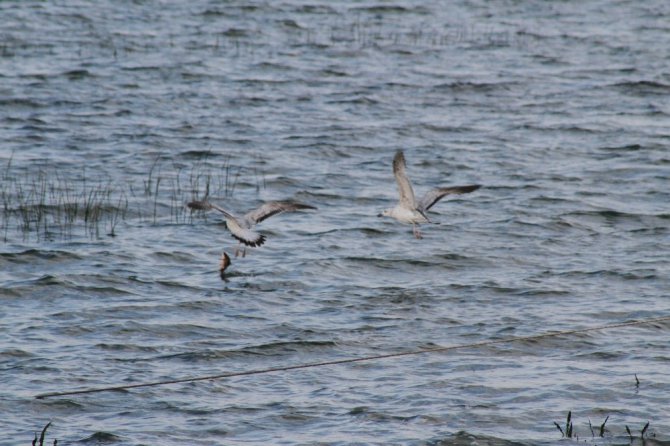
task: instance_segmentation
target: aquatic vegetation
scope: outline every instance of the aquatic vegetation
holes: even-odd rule
[[[640,439],[644,440],[647,433],[648,427],[649,429],[650,422],[648,421],[642,429],[640,435]],[[625,427],[628,434],[631,442],[635,439],[628,425],[625,426]]]
[[[3,210],[0,223],[6,243],[9,238],[9,229],[15,227],[25,238],[34,233],[38,239],[51,239],[58,235],[64,238],[72,235],[75,228],[79,225],[92,236],[99,236],[102,230],[106,229],[108,234],[114,235],[119,222],[127,216],[129,202],[124,191],[118,189],[110,179],[89,180],[85,175],[77,179],[64,179],[58,171],[48,172],[40,169],[35,175],[16,174],[6,171],[2,181],[3,185],[0,194]]]
[[[187,167],[157,156],[150,167],[145,178],[136,180],[114,178],[84,170],[76,176],[66,176],[59,169],[39,167],[34,171],[14,168],[11,156],[4,169],[0,173],[0,229],[4,243],[9,242],[13,233],[18,233],[24,239],[34,236],[38,241],[69,238],[83,234],[95,239],[104,235],[112,237],[117,236],[122,222],[130,222],[158,224],[159,222],[186,223],[192,215],[185,209],[185,203],[198,198],[213,196],[231,198],[243,172],[243,168],[234,168],[230,163],[230,156],[224,159],[223,164],[207,162],[209,151],[199,155],[193,164]],[[248,172],[255,182],[257,192],[265,185],[265,177],[254,168]],[[136,186],[141,180],[141,188]]]
[[[599,437],[604,437],[605,430],[605,426],[609,418],[609,414],[605,419],[603,423],[601,425],[599,431]],[[595,436],[592,426],[590,418],[589,420],[589,425],[592,435],[592,437],[596,437]]]
[[[33,439],[32,446],[40,445],[38,446],[44,446],[44,443],[47,429],[51,426],[51,422],[48,422],[42,430],[39,438],[38,440],[37,433],[35,433],[34,441]],[[57,439],[54,439],[53,444],[53,446],[57,446]]]
[[[560,425],[556,422],[554,422],[555,425],[559,430],[562,433],[563,437],[569,438],[573,438],[573,425],[571,419],[572,414],[570,410],[567,415],[566,421],[565,430],[562,429]]]
[[[579,440],[579,436],[577,434],[572,421],[572,412],[569,411],[566,418],[565,429],[558,423],[554,421],[554,424],[561,433],[564,438],[574,438],[575,440]],[[606,431],[605,427],[610,417],[608,415],[600,426],[597,437],[604,438]],[[649,420],[640,432],[640,439],[643,440],[649,436],[647,432],[650,424]],[[627,424],[625,428],[631,442],[633,442],[635,438]],[[590,418],[589,420],[589,428],[591,432],[592,438],[596,438],[596,433],[594,430]]]

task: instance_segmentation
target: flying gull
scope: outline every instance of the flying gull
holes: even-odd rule
[[[409,179],[406,173],[406,161],[401,149],[395,155],[393,162],[393,170],[400,194],[399,203],[394,207],[383,211],[377,216],[381,217],[386,216],[394,218],[400,222],[413,225],[413,230],[414,236],[418,239],[422,238],[418,225],[421,223],[430,223],[426,213],[432,206],[445,196],[451,194],[460,194],[469,193],[481,187],[480,185],[474,185],[436,188],[429,191],[417,202]]]
[[[266,237],[253,229],[255,225],[272,216],[284,212],[289,212],[312,209],[317,209],[312,206],[295,202],[283,201],[275,201],[267,202],[256,209],[252,210],[241,216],[236,215],[220,206],[206,201],[194,201],[187,204],[188,207],[195,210],[216,210],[220,212],[224,215],[227,227],[231,234],[236,239],[242,244],[246,245],[243,249],[242,256],[246,256],[246,246],[255,247],[261,246],[265,242]],[[239,248],[236,248],[235,255],[237,257],[239,253]]]

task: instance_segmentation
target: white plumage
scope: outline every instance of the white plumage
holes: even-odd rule
[[[250,211],[242,216],[238,216],[222,207],[207,201],[194,201],[187,204],[188,207],[195,210],[216,210],[220,212],[224,215],[227,227],[233,237],[246,246],[257,247],[264,244],[266,237],[253,229],[257,224],[274,215],[284,212],[290,212],[317,208],[302,203],[283,201],[274,201],[265,203],[258,208]]]
[[[435,188],[427,192],[421,199],[417,201],[410,181],[406,173],[406,161],[403,153],[400,149],[395,155],[393,161],[393,172],[398,185],[399,197],[399,203],[394,207],[383,211],[378,215],[379,217],[386,216],[391,217],[403,223],[409,224],[413,224],[413,232],[416,238],[422,238],[421,234],[418,228],[418,224],[431,222],[425,214],[432,206],[445,196],[451,194],[462,194],[471,192],[481,187],[480,185],[475,185]]]

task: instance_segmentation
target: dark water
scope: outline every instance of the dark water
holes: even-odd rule
[[[52,420],[47,439],[63,444],[175,445],[288,444],[512,445],[558,443],[568,410],[580,439],[592,443],[589,420],[597,429],[608,415],[605,444],[629,444],[627,425],[636,437],[648,421],[647,444],[670,443],[670,324],[662,323],[467,350],[221,380],[40,400],[33,399],[40,393],[207,375],[468,343],[668,315],[670,280],[670,4],[664,1],[508,2],[310,2],[138,1],[101,2],[0,1],[0,146],[3,208],[0,265],[0,445],[30,444],[34,432]],[[223,249],[232,254],[234,242],[215,215],[190,215],[182,205],[208,188],[212,200],[241,211],[271,199],[294,199],[319,207],[319,212],[277,216],[261,224],[269,242],[231,265],[227,282],[220,281],[216,265]],[[390,159],[402,147],[417,192],[439,185],[479,183],[486,186],[474,193],[439,202],[422,240],[413,239],[410,228],[375,216],[397,199]],[[85,214],[86,202],[101,215]],[[82,208],[66,217],[76,201]]]

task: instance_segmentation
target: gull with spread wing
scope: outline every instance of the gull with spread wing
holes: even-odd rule
[[[393,172],[398,186],[400,198],[398,204],[394,207],[383,211],[377,216],[381,217],[386,216],[394,218],[400,222],[413,225],[413,230],[414,236],[418,239],[422,238],[418,225],[422,223],[430,223],[426,213],[431,207],[446,195],[469,193],[481,187],[480,185],[474,185],[436,188],[429,191],[419,200],[416,200],[411,183],[406,173],[406,161],[403,153],[400,149],[395,155],[393,162]]]
[[[282,201],[276,201],[266,202],[258,208],[250,211],[242,216],[238,216],[222,207],[207,201],[194,201],[187,204],[188,207],[195,210],[215,210],[220,212],[224,215],[227,227],[234,238],[238,240],[240,244],[244,244],[242,256],[246,256],[246,246],[255,247],[262,246],[266,239],[265,236],[254,230],[255,225],[274,215],[285,212],[290,212],[302,210],[315,210],[316,207],[296,202]],[[235,251],[236,258],[240,251],[238,246]]]

